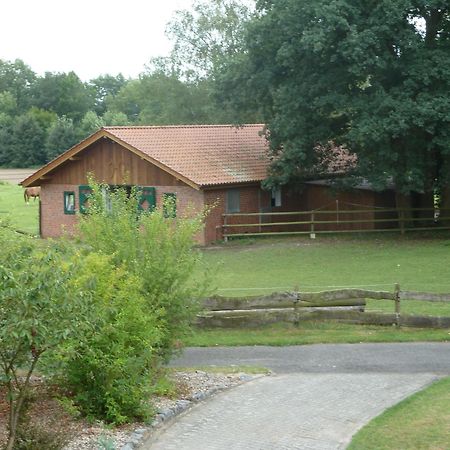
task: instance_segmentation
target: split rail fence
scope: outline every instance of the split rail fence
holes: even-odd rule
[[[292,323],[297,325],[304,320],[333,320],[344,323],[386,325],[431,328],[450,328],[450,317],[405,315],[401,313],[401,305],[405,302],[415,301],[438,302],[450,302],[450,294],[442,294],[405,291],[401,291],[398,283],[392,291],[375,291],[359,289],[347,289],[310,293],[294,291],[279,293],[273,293],[269,295],[239,298],[215,296],[205,300],[203,304],[204,311],[197,316],[197,325],[206,328],[215,328],[252,327],[279,322],[285,322]],[[393,313],[365,312],[366,299],[383,300],[392,300],[394,305]]]
[[[226,241],[230,238],[237,237],[296,235],[310,235],[313,239],[316,234],[330,233],[389,232],[398,230],[402,233],[409,231],[444,230],[450,229],[450,208],[391,208],[359,209],[339,209],[337,201],[335,209],[319,209],[308,211],[261,212],[253,213],[231,213],[223,214],[222,236]]]

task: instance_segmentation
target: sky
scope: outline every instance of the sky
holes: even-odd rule
[[[3,0],[1,8],[2,19],[0,27],[0,59],[10,61],[21,59],[37,74],[42,75],[46,72],[65,72],[74,71],[84,82],[104,74],[116,75],[120,73],[127,77],[136,78],[145,68],[151,57],[169,55],[171,44],[164,34],[166,25],[176,10],[189,9],[193,0]]]

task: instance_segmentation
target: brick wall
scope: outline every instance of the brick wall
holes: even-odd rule
[[[267,200],[267,194],[260,189],[259,185],[248,186],[224,188],[209,190],[205,190],[205,206],[210,209],[205,222],[205,241],[207,244],[223,238],[222,229],[223,219],[223,215],[226,211],[226,194],[229,189],[239,189],[240,195],[240,212],[259,212],[260,206],[262,207]],[[258,231],[259,217],[253,217],[245,216],[243,217],[233,217],[228,223],[238,224],[241,223],[256,223],[255,227],[232,228],[234,233],[241,233]]]
[[[75,208],[78,213],[79,209],[79,185],[57,184],[46,184],[41,186],[41,234],[43,238],[62,236],[61,235],[64,229],[69,233],[73,233],[75,224],[78,216],[64,213],[64,191],[75,191]],[[204,206],[203,199],[203,192],[194,189],[188,186],[155,186],[157,206],[162,205],[163,197],[163,193],[175,193],[177,196],[177,215],[182,216],[187,216],[202,212]],[[205,241],[204,233],[202,231],[196,238],[199,243],[203,245]]]
[[[75,205],[78,211],[78,185],[69,185],[43,184],[41,187],[41,194],[40,198],[41,204],[41,236],[44,238],[61,236],[61,235],[65,229],[68,233],[73,233],[73,228],[77,220],[76,215],[64,213],[64,191],[74,191],[76,200]]]

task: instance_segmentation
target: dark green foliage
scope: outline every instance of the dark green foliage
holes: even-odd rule
[[[47,72],[43,78],[38,78],[33,85],[32,92],[33,105],[43,109],[49,110],[54,112],[60,116],[65,116],[78,122],[84,116],[86,112],[92,109],[94,105],[94,99],[89,89],[78,77],[74,72],[64,73],[53,73]]]
[[[72,120],[63,116],[56,120],[49,129],[46,141],[46,159],[51,160],[71,147],[79,141],[79,137],[77,133]]]
[[[273,152],[278,157],[271,169],[271,184],[284,183],[320,174],[320,155],[316,150],[317,145],[342,144],[358,155],[358,175],[368,178],[381,189],[392,179],[399,191],[430,191],[435,181],[446,186],[450,177],[450,19],[448,2],[441,1],[403,0],[368,1],[354,0],[277,0],[258,1],[259,14],[250,23],[247,33],[247,56],[237,58],[222,81],[222,89],[229,100],[238,105],[250,101],[262,106],[269,129]]]

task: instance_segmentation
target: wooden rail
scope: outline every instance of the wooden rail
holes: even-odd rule
[[[377,209],[335,210],[293,211],[250,213],[233,213],[223,214],[222,236],[226,240],[233,237],[241,237],[295,235],[309,235],[314,238],[316,234],[335,233],[376,232],[390,232],[398,230],[403,233],[407,231],[450,230],[450,208],[437,210],[433,208],[375,208]],[[283,220],[283,216],[289,217],[299,216],[297,220]],[[258,218],[257,222],[241,221],[247,217],[251,219]],[[396,214],[392,217],[376,217],[380,214]],[[348,218],[356,215],[369,215],[368,217]],[[278,220],[268,222],[267,219],[274,218],[281,216]],[[271,227],[278,227],[282,230],[270,230]],[[363,226],[371,224],[375,226],[368,228]],[[449,217],[443,217],[444,213]]]
[[[419,327],[450,328],[450,317],[401,316],[401,302],[409,301],[450,302],[450,294],[442,294],[405,291],[400,291],[400,286],[396,284],[393,291],[376,291],[360,289],[343,289],[311,293],[295,291],[273,293],[269,295],[244,297],[238,298],[217,296],[206,299],[203,303],[203,312],[197,316],[197,325],[205,327],[249,327],[278,322],[288,322],[297,324],[303,320],[335,320],[347,323],[355,323]],[[365,312],[366,299],[381,300],[389,300],[394,302],[394,313],[385,314]]]

